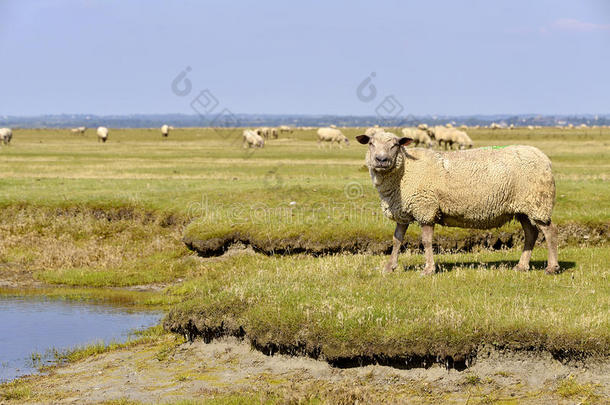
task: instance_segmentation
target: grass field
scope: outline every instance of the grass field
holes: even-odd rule
[[[424,357],[466,359],[482,344],[518,349],[545,349],[559,356],[610,355],[610,258],[607,241],[610,224],[610,129],[470,130],[476,146],[527,144],[537,146],[552,159],[557,186],[557,200],[553,218],[561,229],[560,262],[565,271],[554,277],[543,273],[546,252],[540,240],[534,252],[534,271],[519,274],[511,270],[520,254],[520,227],[513,222],[492,233],[437,227],[436,240],[442,253],[437,258],[441,272],[425,279],[418,275],[424,261],[418,251],[419,228],[409,227],[407,249],[399,259],[400,271],[385,278],[378,274],[393,233],[392,223],[381,215],[377,194],[363,165],[365,148],[353,141],[349,148],[318,148],[313,131],[297,131],[268,142],[263,150],[243,150],[239,131],[192,128],[174,130],[168,139],[162,139],[158,130],[111,130],[108,143],[97,143],[91,129],[84,137],[65,130],[15,130],[12,145],[0,148],[0,240],[0,283],[12,294],[17,289],[75,298],[114,299],[127,303],[168,308],[167,327],[177,331],[212,336],[221,333],[243,334],[263,350],[305,353],[338,362]],[[235,249],[220,257],[233,242],[254,246],[254,252]],[[207,257],[200,257],[185,247],[182,238]],[[345,134],[351,139],[362,130],[346,129]],[[141,286],[145,293],[115,288]]]

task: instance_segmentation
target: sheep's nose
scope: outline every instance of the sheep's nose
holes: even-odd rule
[[[382,164],[388,163],[389,161],[389,157],[384,155],[379,156],[378,154],[375,158],[377,162],[377,163]]]

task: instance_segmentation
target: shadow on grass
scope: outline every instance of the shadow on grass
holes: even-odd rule
[[[504,268],[513,269],[517,264],[519,260],[493,260],[484,262],[476,261],[463,261],[447,263],[440,262],[436,262],[437,272],[438,273],[450,272],[457,268],[483,268],[491,270],[499,268]],[[546,261],[538,261],[532,260],[530,263],[530,271],[545,271],[547,263]],[[572,261],[559,261],[560,269],[558,274],[575,267],[576,263]],[[408,266],[403,266],[403,271],[420,271],[423,269],[423,265],[412,265]]]

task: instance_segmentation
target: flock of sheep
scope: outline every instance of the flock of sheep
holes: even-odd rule
[[[244,148],[249,148],[254,147],[259,148],[263,148],[266,140],[271,139],[278,139],[281,133],[293,133],[293,128],[283,125],[276,128],[274,127],[260,127],[253,130],[248,129],[244,130],[242,134],[243,138],[243,142],[242,144]]]

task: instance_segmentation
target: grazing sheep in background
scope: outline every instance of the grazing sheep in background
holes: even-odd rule
[[[431,138],[435,139],[438,144],[439,148],[444,147],[444,149],[452,148],[451,147],[453,141],[451,135],[451,130],[445,127],[441,126],[437,126],[432,128],[428,128],[428,133]]]
[[[423,145],[424,147],[431,148],[436,144],[429,136],[427,132],[422,130],[418,128],[403,128],[402,132],[404,136],[413,139],[414,146],[418,147],[419,145]],[[370,136],[375,134],[364,134]]]
[[[243,130],[243,142],[242,144],[244,148],[249,148],[253,147],[264,148],[264,138],[252,130]]]
[[[286,132],[291,133],[293,133],[293,128],[289,126],[285,125],[281,125],[279,128],[279,132],[282,133]]]
[[[530,125],[528,125],[527,128],[529,130],[534,130],[534,126]]]
[[[98,142],[101,141],[104,143],[107,141],[108,137],[108,129],[105,127],[104,127],[101,126],[97,128],[97,132]]]
[[[465,131],[461,131],[458,130],[454,131],[454,142],[458,147],[460,150],[467,149],[471,149],[473,146],[473,142],[472,140]]]
[[[277,128],[270,128],[269,131],[269,135],[274,139],[278,139],[278,136],[279,132]]]
[[[12,130],[11,128],[0,128],[0,140],[3,144],[8,145],[11,141],[13,135]]]
[[[428,129],[428,125],[424,123],[420,123],[417,127],[418,129],[426,131]]]
[[[270,128],[268,127],[259,127],[261,128],[257,128],[255,131],[258,135],[263,137],[264,139],[268,139],[270,134]]]
[[[500,129],[501,127],[500,125],[494,122],[492,122],[489,126],[490,129]]]
[[[170,131],[171,127],[165,124],[161,126],[161,133],[163,137],[168,137]]]
[[[584,123],[579,126],[581,128],[587,128],[588,127],[587,124]]]
[[[384,272],[390,272],[397,268],[399,251],[408,225],[413,222],[420,224],[426,264],[423,273],[430,274],[435,272],[432,243],[435,224],[465,228],[488,229],[498,227],[515,218],[521,223],[525,234],[524,250],[515,269],[524,271],[528,270],[532,252],[539,230],[543,231],[548,247],[548,264],[545,272],[552,274],[559,271],[557,252],[557,230],[551,219],[555,196],[555,184],[549,158],[538,149],[530,146],[510,146],[498,148],[483,148],[457,152],[437,152],[419,148],[409,149],[403,148],[412,141],[408,137],[399,138],[390,133],[378,133],[372,136],[360,135],[355,138],[362,144],[368,144],[366,161],[373,183],[380,196],[383,213],[397,224],[395,229],[391,256],[384,268]]]
[[[318,129],[317,133],[318,137],[318,146],[322,146],[322,142],[329,142],[331,147],[335,141],[341,149],[341,144],[344,143],[349,147],[349,140],[339,129],[327,127],[328,128],[322,128]]]
[[[366,129],[365,134],[369,135],[369,136],[374,134],[377,132],[382,132],[386,131],[384,129],[379,127],[380,126],[373,126],[375,127],[370,127]]]
[[[82,135],[84,134],[87,128],[83,126],[79,127],[71,129],[71,132],[74,133],[78,133]]]
[[[515,128],[514,124],[510,124],[509,129],[512,130]]]
[[[333,129],[336,129],[337,128],[336,125],[332,124],[329,126],[329,127]]]
[[[460,125],[459,128],[461,130],[467,130],[468,128],[468,126],[463,124],[464,125]]]
[[[450,123],[446,123],[445,126],[447,128],[453,128],[453,125]]]

